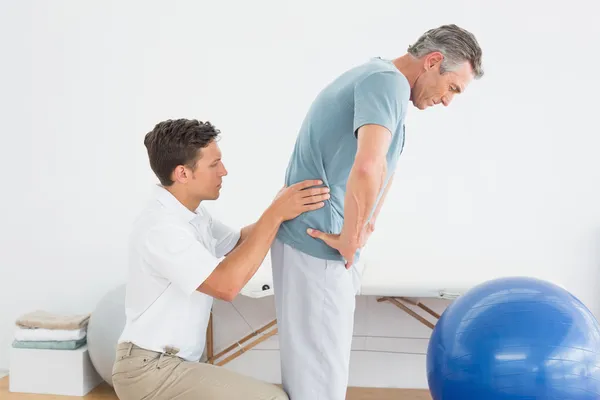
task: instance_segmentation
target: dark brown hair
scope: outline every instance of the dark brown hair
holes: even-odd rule
[[[163,186],[169,186],[174,183],[171,177],[173,170],[180,165],[185,165],[193,169],[200,155],[198,151],[209,145],[221,133],[209,122],[202,122],[195,119],[177,119],[163,121],[157,124],[154,129],[145,135],[144,144],[147,150],[151,168]]]

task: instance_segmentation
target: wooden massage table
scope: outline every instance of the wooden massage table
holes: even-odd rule
[[[472,285],[465,286],[464,280],[453,283],[449,281],[436,281],[434,277],[420,271],[400,269],[395,265],[392,269],[389,264],[376,261],[370,262],[368,258],[357,265],[361,278],[361,285],[358,295],[371,296],[376,296],[378,302],[388,302],[394,305],[429,328],[433,329],[435,325],[430,319],[437,321],[440,315],[422,303],[422,299],[444,299],[453,300],[469,289]],[[206,340],[208,363],[221,366],[228,363],[277,333],[276,320],[273,320],[237,341],[217,354],[214,354],[213,327],[212,315],[210,316]],[[258,271],[242,290],[241,295],[251,298],[261,298],[273,295],[271,264],[270,254],[268,254]]]

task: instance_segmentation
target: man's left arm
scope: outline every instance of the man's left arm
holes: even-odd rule
[[[393,182],[393,177],[394,179],[395,172],[392,172],[391,176],[390,177],[379,202],[377,205],[369,222],[373,227],[376,223],[377,218],[380,212],[386,198],[388,192]]]
[[[389,190],[393,181],[394,173],[393,171],[387,185],[384,190],[380,199],[370,219],[365,226],[361,234],[360,245],[361,248],[366,245],[370,236],[375,229],[377,219],[386,197]]]
[[[238,247],[245,241],[252,231],[252,228],[253,230],[255,224],[251,224],[244,227],[240,229],[240,235],[239,239],[236,244],[227,254],[232,251],[236,249]]]

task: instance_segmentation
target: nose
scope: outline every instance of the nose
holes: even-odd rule
[[[445,107],[449,106],[453,99],[453,94],[447,94],[442,97],[442,102]]]
[[[222,165],[221,172],[221,176],[225,176],[228,175],[228,172],[224,165]]]

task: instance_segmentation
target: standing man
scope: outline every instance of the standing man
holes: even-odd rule
[[[398,159],[403,150],[405,130],[404,124],[409,101],[420,110],[439,104],[449,105],[455,95],[463,92],[471,81],[483,75],[481,62],[482,52],[476,39],[471,33],[455,25],[444,25],[426,32],[408,49],[408,53],[392,61],[376,58],[345,72],[326,87],[315,99],[302,125],[286,173],[286,185],[316,177],[320,178],[330,190],[331,197],[324,207],[283,223],[271,248],[275,299],[278,323],[283,386],[292,400],[344,400],[346,394],[355,308],[355,297],[360,285],[354,265],[374,226],[392,180]]]

